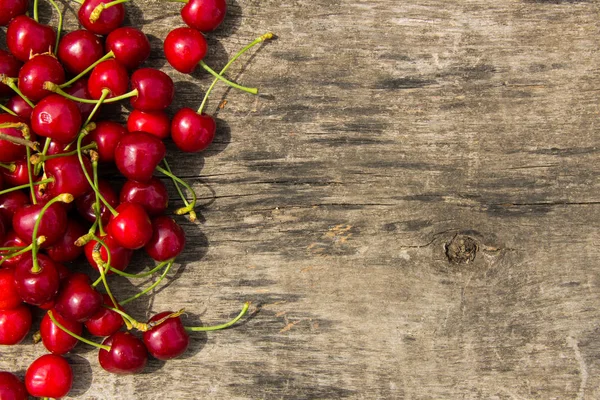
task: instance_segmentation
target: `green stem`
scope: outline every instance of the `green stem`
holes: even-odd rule
[[[12,164],[0,163],[0,168],[2,168],[6,169],[10,172],[12,173],[13,172],[16,170],[16,166],[13,162]]]
[[[107,263],[107,269],[117,275],[128,278],[135,279],[147,277],[152,275],[156,272],[165,267],[168,263],[168,261],[160,263],[152,269],[146,272],[137,274],[132,274],[121,271],[112,267]],[[94,286],[100,283],[99,279],[92,285]]]
[[[25,248],[24,246],[16,246],[12,247],[0,247],[0,251],[7,252],[15,251],[19,251]]]
[[[38,175],[40,172],[43,165],[43,162],[46,161],[46,155],[50,146],[51,142],[51,140],[48,136],[45,141],[43,149],[40,156],[41,158],[41,162],[37,163],[34,164],[34,174]]]
[[[34,0],[33,9],[33,19],[37,22],[39,22],[38,9],[38,0]]]
[[[58,86],[62,88],[68,87],[72,85],[92,70],[100,63],[104,61],[114,57],[114,52],[113,54],[112,50],[105,55],[96,61],[83,71],[79,74],[67,82],[64,83]]]
[[[27,103],[31,108],[35,108],[35,104],[24,95],[20,90],[15,82],[19,80],[18,79],[5,76],[6,75],[1,75],[1,82],[8,86]]]
[[[250,303],[246,302],[243,307],[240,313],[235,318],[228,322],[220,325],[204,327],[185,327],[185,330],[189,332],[213,331],[220,330],[227,328],[233,325],[245,315],[248,310]]]
[[[185,207],[179,209],[175,211],[175,215],[183,215],[190,212],[190,218],[192,221],[192,213],[194,208],[196,204],[197,198],[195,191],[191,187],[191,186],[181,179],[169,171],[164,169],[157,165],[156,170],[169,177],[183,186],[191,193],[192,197],[192,202]],[[194,214],[195,218],[195,212]]]
[[[58,50],[58,47],[61,36],[61,34],[63,26],[63,17],[61,12],[58,6],[54,0],[48,0],[52,5],[54,7],[58,14],[58,22],[56,40],[54,50],[55,54]]]
[[[93,100],[75,97],[65,92],[57,85],[49,81],[44,83],[44,89],[51,91],[71,100],[74,101],[87,104],[97,104],[99,100]],[[129,98],[134,97],[138,95],[138,89],[133,90],[120,96],[109,98],[103,101],[106,103],[113,103]]]
[[[232,82],[216,73],[213,69],[208,66],[202,59],[199,63],[199,65],[216,78],[224,82],[230,86],[232,87],[254,95],[258,94],[258,89],[256,88],[251,88],[239,85],[239,84]]]
[[[2,191],[0,191],[0,196],[7,193],[23,189],[27,189],[30,187],[29,183],[27,184],[21,185],[9,188]],[[46,179],[34,182],[33,184],[36,185],[46,184],[54,182],[54,178],[50,178]]]
[[[179,184],[175,179],[171,178],[172,181],[180,197],[184,203],[186,207],[190,207],[190,204],[180,188]],[[190,216],[190,221],[194,222],[197,218],[197,216],[192,206],[192,210],[188,212]],[[169,173],[173,174],[171,169],[166,159],[166,158],[162,160],[164,161],[165,168]]]
[[[120,315],[123,319],[125,323],[128,327],[128,329],[130,329],[134,326],[139,325],[139,322],[129,315],[117,307],[112,307],[105,305],[102,306]]]
[[[108,351],[112,350],[110,346],[104,345],[97,343],[91,341],[78,335],[64,327],[64,326],[57,321],[53,315],[51,310],[50,309],[47,313],[50,318],[55,325],[60,329],[71,336],[87,344],[104,350]]]
[[[0,109],[11,115],[15,116],[19,116],[17,114],[10,109],[5,106],[1,104],[0,105]]]
[[[37,201],[34,187],[32,166],[30,160],[31,155],[31,151],[29,147],[26,147],[26,156],[27,170],[29,183],[29,187],[33,205],[37,204]]]
[[[90,123],[102,104],[103,104],[110,93],[110,89],[103,89],[101,93],[101,96],[90,114],[89,115],[83,126],[87,126]]]
[[[28,246],[17,249],[19,249],[9,254],[3,255],[5,256],[0,257],[0,265],[5,261],[13,258],[31,251],[32,247],[32,243]],[[8,248],[1,248],[4,249],[10,249]],[[1,250],[4,251],[8,251],[6,250]]]
[[[105,235],[101,216],[102,212],[101,208],[100,199],[98,195],[99,191],[95,193],[95,198],[94,211],[96,216],[96,220],[98,224],[98,228],[100,236],[104,237]],[[97,160],[92,161],[92,165],[94,181],[95,186],[99,188],[98,177],[98,164]]]
[[[124,305],[142,296],[155,288],[164,278],[167,274],[171,268],[174,262],[174,260],[169,260],[167,266],[159,278],[152,285],[145,289],[141,292],[131,297],[120,302],[121,305]]]
[[[73,150],[73,151],[63,153],[44,156],[41,160],[41,161],[36,162],[40,164],[43,162],[53,159],[58,158],[75,155],[77,154],[77,150]],[[97,143],[93,142],[85,146],[82,146],[81,150],[84,151],[88,150],[97,149]],[[33,156],[36,157],[36,155]],[[37,165],[39,164],[34,164]]]

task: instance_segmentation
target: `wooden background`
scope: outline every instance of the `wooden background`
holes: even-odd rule
[[[403,0],[230,0],[228,17],[222,28],[209,36],[208,64],[218,68],[241,47],[267,30],[279,36],[234,66],[229,76],[244,84],[261,87],[262,96],[255,97],[218,86],[207,109],[219,117],[218,140],[202,155],[181,155],[171,144],[169,157],[178,173],[191,181],[200,197],[201,224],[183,222],[190,243],[166,286],[128,309],[141,320],[166,309],[187,308],[186,324],[216,324],[236,315],[244,300],[252,300],[251,317],[228,331],[195,335],[184,358],[164,363],[153,360],[142,376],[114,376],[100,370],[96,351],[82,344],[68,357],[77,373],[72,399],[600,399],[600,248],[600,183],[599,66],[600,2],[579,0]],[[155,47],[149,66],[163,68],[177,81],[177,103],[169,111],[184,105],[198,106],[211,78],[201,71],[189,77],[175,72],[165,61],[160,44],[170,29],[182,25],[179,2],[135,1],[127,6],[130,24],[143,27]],[[27,339],[22,346],[1,349],[0,368],[22,373],[43,348]],[[150,283],[114,279],[115,292],[124,298]],[[62,3],[72,30],[76,2]],[[140,257],[132,270],[141,271],[148,262]]]

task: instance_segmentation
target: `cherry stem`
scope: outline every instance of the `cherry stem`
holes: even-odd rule
[[[4,123],[0,124],[0,129],[13,128],[20,130],[22,132],[23,138],[21,138],[6,134],[0,132],[0,140],[8,141],[18,145],[22,145],[32,149],[38,151],[37,143],[31,141],[29,128],[25,123],[18,122],[16,123]]]
[[[33,19],[37,22],[39,22],[38,9],[38,0],[34,0],[33,9]]]
[[[5,261],[13,258],[28,252],[32,250],[33,244],[31,244],[28,246],[19,248],[19,250],[15,251],[0,258],[0,265]],[[41,244],[47,239],[43,236],[42,236],[38,238],[38,244]]]
[[[5,194],[11,192],[23,189],[27,189],[31,186],[28,182],[27,184],[17,186],[6,189],[2,191],[0,191],[0,196]],[[50,178],[42,180],[33,183],[33,185],[39,185],[46,184],[54,182],[54,178]]]
[[[169,171],[164,169],[157,165],[156,170],[169,177],[173,180],[185,187],[192,195],[192,202],[187,204],[186,207],[181,208],[175,211],[175,215],[182,215],[190,213],[190,219],[193,223],[196,217],[195,212],[192,214],[196,204],[197,198],[196,194],[192,187],[184,181]]]
[[[98,229],[101,236],[105,236],[101,215],[101,208],[100,199],[98,195],[99,191],[95,192],[95,198],[94,211],[98,225]],[[98,186],[98,166],[97,157],[94,157],[92,164],[94,183],[97,188]]]
[[[137,274],[133,274],[127,273],[111,267],[109,263],[105,263],[107,269],[120,276],[133,279],[142,278],[152,275],[167,265],[169,261],[165,261],[160,263],[152,269],[146,272]],[[97,286],[100,282],[100,278],[94,282],[93,286]],[[107,251],[108,254],[108,248],[104,247]],[[108,257],[110,260],[110,253]]]
[[[92,64],[83,71],[73,78],[67,82],[64,83],[58,86],[61,88],[69,87],[92,70],[100,63],[106,60],[110,59],[114,57],[114,54],[112,50],[106,54]]]
[[[56,40],[54,49],[55,53],[57,51],[60,39],[63,26],[63,17],[61,12],[58,6],[54,0],[48,0],[58,13],[58,22]]]
[[[110,89],[103,89],[101,93],[101,96],[90,114],[89,115],[83,126],[87,126],[90,123],[102,104],[103,104],[110,93]]]
[[[92,12],[89,18],[90,23],[95,23],[100,17],[100,16],[104,9],[109,8],[116,5],[124,3],[130,1],[128,0],[117,0],[107,3],[100,3]]]
[[[270,32],[269,32],[257,38],[252,42],[240,50],[223,68],[219,73],[219,77],[223,75],[233,63],[238,58],[247,51],[256,45],[268,39],[272,39],[274,35]],[[202,114],[204,108],[207,102],[209,95],[217,83],[221,79],[215,78],[210,86],[206,92],[203,100],[197,112],[198,114]]]
[[[13,172],[16,170],[16,164],[12,163],[13,164],[8,164],[0,163],[0,168],[4,168],[8,170],[12,173]]]
[[[178,193],[180,197],[186,206],[187,207],[191,206],[190,205],[190,204],[180,188],[179,184],[175,179],[171,178]],[[196,213],[195,212],[192,206],[192,210],[189,211],[189,217],[191,222],[192,222],[196,221],[197,217]],[[163,159],[164,164],[167,171],[172,174],[172,171],[166,159]]]
[[[35,223],[32,236],[32,249],[33,267],[31,271],[33,273],[38,273],[41,269],[38,263],[37,256],[39,245],[36,239],[41,222],[45,213],[51,205],[57,202],[70,203],[75,199],[72,194],[66,193],[62,193],[48,201],[43,207],[40,211],[39,215]]]
[[[12,247],[0,247],[0,251],[8,252],[15,251],[19,251],[25,248],[25,246],[16,246]]]
[[[240,313],[235,318],[228,322],[220,325],[204,327],[185,327],[184,329],[189,332],[193,332],[212,331],[221,330],[229,327],[233,325],[243,317],[247,312],[250,306],[250,302],[245,302],[243,307]]]
[[[5,106],[1,104],[0,105],[0,109],[13,116],[18,116],[17,114],[10,109]]]
[[[20,90],[15,82],[19,81],[18,80],[17,78],[12,78],[7,76],[3,74],[0,74],[0,81],[4,84],[8,86],[18,95],[32,108],[34,108],[35,104],[24,95]]]
[[[71,331],[66,328],[55,319],[51,310],[50,309],[47,313],[50,318],[55,325],[60,329],[71,336],[87,344],[107,351],[111,350],[110,346],[100,344],[89,340],[78,335]]]
[[[78,154],[76,149],[72,151],[58,154],[48,155],[44,156],[43,153],[33,154],[30,159],[33,165],[37,165],[49,160]],[[81,148],[82,152],[86,152],[88,150],[93,150],[97,148],[97,143],[93,142]]]
[[[239,85],[239,84],[232,82],[218,74],[211,68],[202,60],[199,63],[199,65],[216,78],[220,80],[221,80],[227,84],[232,87],[254,95],[258,94],[258,89],[256,88],[251,88]]]
[[[159,278],[151,285],[147,288],[143,290],[143,291],[120,302],[121,305],[124,305],[140,297],[154,289],[165,277],[171,268],[174,262],[174,259],[170,260],[169,260],[167,265],[165,269]]]
[[[112,303],[115,305],[119,304],[116,300],[111,291],[107,281],[106,276],[105,266],[101,263],[97,263],[100,274],[100,277],[104,285],[106,291]]]
[[[32,166],[30,161],[31,153],[31,149],[28,147],[26,147],[26,156],[27,170],[29,187],[33,205],[37,204],[37,200],[35,192],[35,188],[33,184],[34,183],[33,179],[33,175]]]
[[[83,4],[84,0],[72,0],[80,4]]]
[[[37,175],[40,173],[42,166],[43,163],[46,159],[46,155],[49,149],[51,142],[51,138],[47,137],[44,144],[41,154],[37,154],[32,156],[29,158],[31,163],[34,164],[34,174]],[[39,157],[40,161],[34,163],[34,159],[38,159],[36,158]]]
[[[75,97],[65,92],[57,85],[47,80],[43,85],[45,89],[61,95],[66,98],[78,102],[88,104],[97,104],[100,100],[93,100]],[[109,98],[104,100],[103,103],[114,103],[124,99],[134,97],[138,95],[138,89],[133,90],[120,96]]]
[[[105,305],[102,306],[120,315],[125,323],[127,327],[128,330],[131,330],[134,326],[138,326],[141,324],[140,323],[128,314],[116,307],[112,307]]]

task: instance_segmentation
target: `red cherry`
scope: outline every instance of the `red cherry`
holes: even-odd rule
[[[124,324],[123,317],[114,311],[101,306],[101,309],[91,318],[85,322],[85,326],[90,333],[91,334],[97,336],[110,336],[119,330]],[[104,304],[110,307],[116,307],[108,295],[104,294],[103,296]],[[123,310],[120,306],[116,308]]]
[[[33,272],[33,259],[29,252],[15,267],[14,271],[15,283],[18,292],[24,302],[34,305],[41,305],[53,299],[59,289],[60,280],[56,265],[51,259],[41,254],[36,255],[40,269],[38,272]]]
[[[76,139],[81,129],[82,119],[80,110],[75,102],[57,94],[51,94],[42,99],[34,108],[31,117],[31,124],[32,128],[37,135],[50,138],[55,141],[65,144],[69,144]]]
[[[44,316],[40,325],[40,333],[42,341],[47,350],[54,354],[61,355],[69,352],[78,344],[79,340],[70,335],[56,325],[47,313]],[[52,314],[58,323],[70,331],[78,335],[81,335],[83,331],[83,324],[79,322],[69,320],[63,317],[57,312],[53,311]]]
[[[65,208],[59,203],[53,203],[44,213],[38,229],[38,236],[45,236],[46,240],[41,247],[47,247],[58,241],[64,233],[66,229],[67,219]],[[28,244],[32,243],[32,237],[35,224],[45,204],[41,204],[30,205],[16,211],[13,217],[12,224],[15,231],[24,242]]]
[[[166,148],[163,142],[155,136],[141,132],[133,132],[122,137],[115,150],[115,162],[118,169],[126,178],[141,182],[149,182],[153,175],[155,169],[166,154]]]
[[[2,169],[1,173],[4,179],[9,185],[14,186],[18,186],[28,184],[29,180],[28,170],[27,166],[28,162],[24,159],[14,161],[15,168],[13,172],[6,169]]]
[[[116,147],[121,139],[127,132],[126,128],[116,122],[108,121],[101,121],[96,124],[96,129],[92,131],[89,135],[87,135],[83,141],[86,145],[94,141],[97,145],[97,151],[99,155],[99,163],[107,163],[114,162],[114,156]]]
[[[109,351],[102,349],[100,350],[98,356],[100,364],[106,371],[117,374],[132,374],[140,372],[144,369],[147,363],[147,350],[142,341],[129,333],[118,331],[104,340],[103,344],[111,347]]]
[[[28,10],[29,2],[28,0],[0,0],[0,10],[2,10],[2,14],[0,14],[0,26],[6,26],[14,17],[25,14]],[[1,395],[0,398],[4,398]]]
[[[86,274],[80,273],[74,273],[63,283],[55,301],[55,309],[65,318],[72,321],[84,322],[95,314],[100,308],[103,302],[102,295],[91,286],[91,280]]]
[[[4,268],[5,269],[0,269],[0,310],[14,309],[22,303],[21,298],[16,288],[14,280],[14,273],[12,270]]]
[[[68,94],[75,97],[89,100],[93,100],[88,90],[88,79],[80,79],[69,87],[62,90]],[[80,102],[76,102],[77,105],[81,113],[82,119],[86,120],[93,110],[95,106],[94,104]],[[92,118],[95,119],[96,115]]]
[[[85,176],[77,155],[66,156],[49,159],[44,164],[45,173],[49,179],[53,177],[54,181],[48,184],[46,192],[49,197],[54,197],[60,194],[69,193],[76,198],[84,194],[91,188]],[[93,173],[90,160],[85,156],[82,157],[88,175],[91,177]]]
[[[113,268],[122,271],[126,269],[129,264],[134,251],[123,247],[110,235],[106,235],[100,238],[108,248],[111,256],[110,265]],[[84,250],[86,257],[91,266],[97,270],[99,270],[97,263],[93,258],[93,252],[98,242],[92,240],[85,245]],[[106,248],[101,245],[99,249],[101,258],[105,263],[108,262],[108,257]],[[108,271],[107,274],[113,274],[113,271]]]
[[[150,43],[147,37],[141,30],[131,27],[122,27],[113,31],[107,36],[105,48],[107,53],[112,51],[116,60],[117,60],[127,68],[133,70],[137,68],[150,56],[151,48]]]
[[[144,183],[128,180],[124,185],[120,193],[120,202],[123,203],[127,202],[139,204],[144,207],[149,216],[155,216],[163,214],[166,210],[168,206],[168,202],[169,198],[166,186],[162,181],[157,178],[153,177],[148,183]]]
[[[54,155],[61,154],[67,151],[65,149],[67,145],[67,144],[60,143],[55,141],[50,141],[49,147],[48,148],[47,155]]]
[[[57,270],[59,276],[59,280],[60,284],[63,284],[71,275],[72,274],[70,270],[62,264],[60,263],[55,263],[55,266]],[[53,308],[55,303],[55,298],[52,298],[51,300],[38,306],[38,308],[45,310],[49,310]]]
[[[25,247],[27,244],[20,239],[17,234],[13,231],[8,231],[5,236],[4,240],[1,244],[0,247]],[[7,269],[12,269],[25,257],[31,253],[28,253],[10,258],[3,261],[2,266]],[[7,251],[0,251],[0,258],[7,254]]]
[[[83,195],[77,198],[75,203],[78,213],[86,220],[93,223],[96,219],[95,213],[93,208],[96,200],[96,192],[91,189]],[[98,180],[98,189],[100,193],[104,198],[113,208],[117,206],[119,202],[117,194],[109,183],[104,180]],[[100,213],[103,225],[106,225],[109,221],[111,213],[103,202],[100,202]]]
[[[47,354],[40,357],[33,362],[26,371],[25,380],[25,386],[30,395],[35,397],[54,398],[60,398],[66,396],[71,389],[73,381],[73,374],[72,369],[67,361],[62,356],[51,354]]]
[[[177,112],[172,121],[171,128],[171,138],[179,149],[185,152],[198,152],[207,148],[213,142],[216,132],[216,122],[211,116],[203,113],[199,114],[191,108],[182,108]]]
[[[75,241],[80,237],[87,233],[85,227],[75,219],[69,219],[67,225],[64,235],[52,246],[45,249],[46,254],[54,261],[58,263],[62,263],[74,261],[83,253],[83,247],[75,245]]]
[[[29,120],[33,109],[23,98],[18,95],[14,95],[14,96],[10,98],[5,106],[11,110],[24,120]]]
[[[165,55],[170,65],[178,71],[184,73],[192,73],[198,64],[207,55],[208,46],[205,38],[202,33],[195,29],[184,27],[173,29],[166,37],[163,46]]]
[[[128,115],[127,128],[129,132],[136,132],[136,131],[149,133],[161,139],[165,139],[169,136],[171,124],[169,117],[164,111],[146,112],[135,109]]]
[[[2,371],[0,374],[0,399],[11,400],[28,400],[28,395],[24,383],[16,376],[10,372]],[[0,4],[3,2],[0,0]]]
[[[6,33],[6,40],[9,51],[19,60],[26,63],[30,58],[31,54],[35,55],[50,52],[55,44],[56,37],[56,33],[52,27],[38,23],[34,19],[24,15],[21,15],[14,18],[9,24]]]
[[[46,54],[41,54],[35,56],[24,64],[19,73],[19,81],[18,86],[22,93],[32,101],[36,102],[53,93],[44,88],[44,83],[48,81],[59,85],[65,82],[65,73],[63,68],[59,61],[54,56]]]
[[[26,154],[26,149],[24,146],[15,144],[5,140],[0,140],[0,162],[5,163],[9,163],[24,158]],[[26,121],[18,117],[13,116],[9,114],[0,114],[0,124],[17,123],[21,123]],[[24,138],[21,130],[14,128],[0,128],[0,133],[19,138]]]
[[[178,357],[186,351],[189,344],[189,336],[185,330],[180,318],[176,316],[167,319],[162,323],[143,333],[143,341],[151,355],[160,360],[167,360]],[[171,310],[154,315],[150,320],[150,322],[158,321],[172,314]]]
[[[4,240],[4,237],[7,231],[7,228],[5,227],[5,223],[3,219],[1,217],[0,219],[0,241]]]
[[[22,63],[11,55],[11,54],[5,51],[0,49],[0,73],[8,77],[16,78],[22,65]],[[13,93],[12,89],[4,84],[0,83],[0,96],[5,96],[12,95]],[[2,9],[1,5],[3,0],[0,0],[0,9]]]
[[[219,26],[224,19],[226,14],[227,8],[225,0],[189,0],[189,2],[182,8],[181,13],[182,18],[186,24],[192,28],[205,32],[213,31]]]
[[[106,35],[118,28],[123,22],[125,15],[125,10],[123,4],[118,4],[104,9],[97,20],[94,22],[90,21],[91,14],[96,8],[96,7],[102,3],[106,4],[110,2],[109,0],[84,0],[78,12],[79,21],[84,28],[98,35]]]
[[[107,233],[110,235],[123,247],[134,250],[143,247],[152,238],[152,225],[147,213],[141,205],[130,203],[123,203],[118,206],[116,210],[119,214],[112,217],[106,228]]]
[[[173,80],[167,74],[159,70],[150,68],[143,68],[135,71],[131,77],[131,85],[132,89],[137,90],[137,96],[131,98],[130,103],[136,109],[143,111],[160,111],[165,109],[172,103],[175,93]]]
[[[88,90],[92,99],[100,99],[103,90],[108,89],[110,93],[106,98],[116,97],[124,94],[127,92],[129,83],[129,77],[126,68],[116,60],[112,59],[108,59],[98,64],[92,71],[88,81]]]
[[[8,310],[0,310],[0,345],[14,345],[19,343],[27,336],[32,324],[32,317],[30,309],[25,305],[21,305]]]
[[[81,29],[70,32],[62,37],[59,43],[57,51],[57,55],[66,70],[74,75],[78,75],[103,56],[103,46],[101,41],[98,37],[88,30]]]
[[[152,237],[145,247],[146,252],[156,261],[165,261],[173,258],[180,254],[184,249],[186,240],[184,231],[173,219],[167,216],[160,216],[152,219],[153,231],[153,235]]]

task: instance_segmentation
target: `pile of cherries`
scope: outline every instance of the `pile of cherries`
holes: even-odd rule
[[[267,33],[240,50],[218,74],[203,61],[208,49],[204,34],[218,28],[227,13],[225,0],[186,0],[180,14],[187,26],[173,29],[164,40],[164,53],[169,63],[179,72],[191,73],[198,65],[215,77],[198,110],[182,107],[171,120],[165,109],[172,104],[175,94],[173,79],[161,70],[141,67],[152,50],[146,34],[134,27],[122,27],[126,0],[79,0],[78,21],[83,28],[61,36],[62,16],[54,0],[49,0],[58,15],[58,29],[38,22],[38,0],[0,0],[0,26],[6,26],[6,51],[0,48],[0,345],[18,345],[32,330],[32,312],[39,308],[45,313],[34,339],[42,342],[49,353],[31,362],[23,381],[10,372],[0,372],[0,399],[25,399],[29,396],[57,399],[68,394],[73,382],[73,371],[63,356],[81,341],[98,348],[99,365],[107,371],[119,374],[139,373],[146,366],[149,355],[161,360],[173,359],[187,350],[190,332],[225,329],[238,321],[249,310],[247,302],[237,317],[222,325],[186,328],[179,317],[184,311],[168,310],[155,315],[148,322],[138,322],[123,307],[155,288],[167,274],[186,245],[185,232],[175,220],[167,215],[169,197],[165,183],[154,175],[161,174],[171,180],[185,205],[174,213],[196,220],[194,189],[172,173],[167,161],[164,140],[170,138],[183,152],[199,152],[209,147],[217,131],[214,119],[203,110],[211,90],[219,80],[254,95],[258,91],[230,81],[223,76],[231,64],[246,51],[274,35]],[[117,299],[108,282],[118,276],[133,278],[146,277],[161,274],[150,286],[128,299]],[[132,109],[125,124],[100,119],[98,112],[104,104],[117,102],[128,99]],[[135,274],[125,272],[136,250],[143,250],[157,263],[146,272]],[[119,193],[98,171],[112,165],[127,179]],[[89,273],[75,272],[66,266],[84,256],[90,264]],[[104,338],[101,344],[89,339],[89,335]]]

